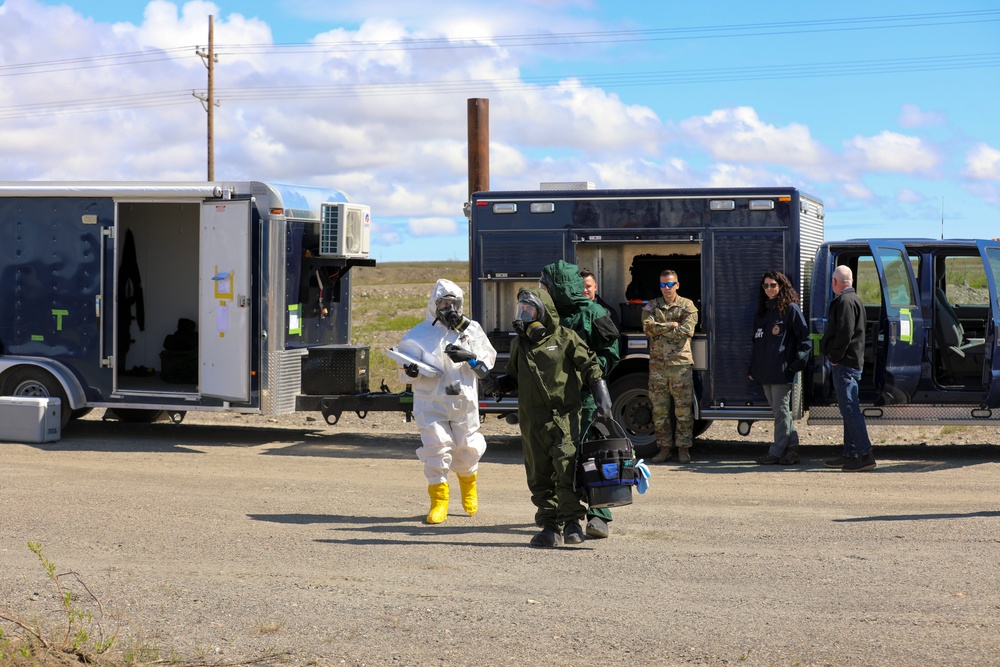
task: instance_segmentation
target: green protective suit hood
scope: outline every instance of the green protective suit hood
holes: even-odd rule
[[[561,318],[567,318],[580,311],[590,308],[591,301],[583,294],[584,288],[584,280],[579,274],[578,266],[559,259],[557,262],[547,265],[542,269],[543,281],[549,285],[552,291],[552,299]]]

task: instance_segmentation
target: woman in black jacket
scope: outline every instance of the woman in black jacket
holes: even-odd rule
[[[799,462],[799,442],[791,412],[791,399],[795,374],[806,367],[812,348],[807,325],[799,304],[799,296],[785,275],[775,270],[769,270],[764,273],[758,293],[758,300],[754,328],[752,356],[747,377],[761,385],[774,415],[774,441],[766,455],[756,458],[759,464],[795,464]]]

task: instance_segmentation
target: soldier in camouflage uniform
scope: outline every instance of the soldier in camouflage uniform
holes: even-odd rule
[[[692,301],[678,295],[679,281],[675,271],[665,269],[660,275],[660,288],[662,296],[651,301],[643,309],[643,331],[650,339],[649,392],[653,407],[653,419],[659,451],[650,461],[654,463],[663,463],[672,457],[672,448],[676,445],[678,460],[682,463],[690,462],[690,448],[693,443],[693,404],[694,396],[691,342],[698,319],[698,310]]]

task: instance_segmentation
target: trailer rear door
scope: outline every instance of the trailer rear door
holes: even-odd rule
[[[199,277],[200,351],[199,388],[202,395],[235,402],[247,402],[250,397],[250,241],[251,201],[223,200],[203,203],[201,212]]]
[[[881,401],[887,404],[908,403],[914,392],[921,377],[921,367],[924,333],[917,284],[905,247],[897,241],[874,240],[869,243],[881,284],[882,304],[876,354],[875,375],[875,386]]]

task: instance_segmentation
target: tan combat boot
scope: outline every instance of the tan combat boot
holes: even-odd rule
[[[690,452],[688,447],[678,447],[678,461],[681,463],[690,463],[691,461]]]
[[[672,453],[672,448],[668,446],[660,446],[657,454],[656,454],[648,461],[651,463],[663,463],[671,459]]]

